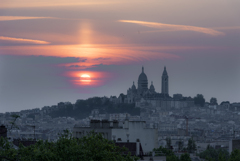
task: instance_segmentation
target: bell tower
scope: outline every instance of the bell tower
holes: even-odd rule
[[[165,95],[168,95],[169,93],[169,89],[168,76],[167,71],[165,66],[164,69],[162,76],[162,89],[161,93]]]

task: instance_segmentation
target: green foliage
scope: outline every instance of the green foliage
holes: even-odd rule
[[[227,150],[219,149],[215,149],[212,147],[208,145],[207,149],[199,154],[200,158],[205,159],[208,161],[240,161],[240,150],[238,149],[234,149],[236,150],[232,151],[231,155],[229,157],[229,152]]]
[[[205,151],[201,152],[199,155],[200,158],[205,159],[209,161],[213,160],[214,161],[224,161],[222,160],[226,161],[229,157],[229,152],[227,150],[219,149],[215,149],[212,147],[208,145]]]
[[[210,99],[210,103],[214,105],[218,105],[217,100],[217,99],[213,97]]]
[[[165,148],[164,148],[160,146],[159,148],[155,149],[152,150],[155,151],[157,157],[158,156],[166,156],[166,161],[191,161],[191,159],[188,153],[182,154],[180,157],[180,159],[176,156],[172,150]]]
[[[183,154],[180,156],[180,161],[191,161],[190,155],[187,153]]]
[[[179,140],[181,141],[178,141],[178,149],[180,152],[183,148],[183,144],[184,145],[183,141]]]
[[[172,150],[165,148],[164,149],[161,145],[159,148],[155,148],[152,150],[156,152],[156,156],[170,156],[174,155],[174,152]]]
[[[196,149],[196,145],[195,141],[191,138],[188,140],[188,144],[187,149],[189,153],[193,153]]]
[[[88,117],[93,109],[98,109],[100,113],[128,113],[131,115],[140,115],[140,108],[135,108],[135,104],[125,104],[127,103],[115,104],[113,103],[108,100],[103,102],[101,97],[94,97],[86,100],[77,100],[75,104],[74,109],[72,104],[65,105],[65,107],[57,110],[53,111],[50,112],[49,115],[54,118],[55,117],[64,117],[62,116],[68,117],[72,117],[76,119],[82,119]]]
[[[169,156],[166,156],[166,161],[179,161],[179,158],[177,156],[173,155]]]
[[[198,95],[194,97],[194,104],[197,105],[201,105],[199,106],[203,107],[205,103],[205,100],[202,94],[196,94]]]
[[[233,150],[230,156],[230,159],[227,161],[240,161],[240,150],[239,149],[235,149],[234,152]]]
[[[0,148],[3,148],[0,151],[0,161],[2,161],[1,155],[10,160],[14,160],[33,161],[31,160],[40,161],[63,161],[67,160],[72,161],[78,160],[85,161],[96,161],[94,160],[101,161],[133,161],[139,159],[136,157],[131,157],[130,154],[124,156],[123,153],[126,149],[116,146],[113,142],[103,138],[101,134],[97,134],[92,132],[80,139],[73,138],[70,134],[68,130],[67,130],[62,134],[57,142],[39,141],[34,145],[26,147],[20,145],[18,150],[14,149],[11,144],[7,140],[0,139]]]
[[[13,148],[13,144],[8,141],[7,138],[0,137],[0,161],[3,161],[4,159],[11,160],[13,159],[11,157],[16,155],[17,153],[17,151]]]
[[[154,147],[153,151],[155,151],[155,155],[158,156],[166,156],[166,161],[179,161],[179,158],[176,156],[175,156],[173,151],[169,149],[165,148],[164,149],[161,145],[160,147],[155,149]]]
[[[218,160],[221,161],[226,161],[227,159],[226,155],[222,153],[220,153],[218,157]]]

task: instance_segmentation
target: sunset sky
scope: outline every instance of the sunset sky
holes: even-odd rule
[[[219,103],[223,101],[240,102],[240,0],[234,0],[167,0],[67,0],[0,0],[0,112],[15,111],[54,105],[62,101],[69,101],[73,103],[78,99],[84,99],[95,96],[117,96],[121,93],[126,94],[128,88],[132,86],[134,80],[136,84],[143,65],[150,84],[152,80],[157,92],[161,92],[161,76],[165,65],[169,76],[169,92],[171,96],[176,93],[180,93],[184,95],[193,97],[197,94],[203,94],[207,102],[212,97],[216,97]]]

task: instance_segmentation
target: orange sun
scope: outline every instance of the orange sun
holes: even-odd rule
[[[88,84],[91,82],[91,78],[88,74],[84,74],[82,75],[81,76],[81,82]]]
[[[84,74],[80,76],[83,78],[90,78],[90,76],[88,74]]]

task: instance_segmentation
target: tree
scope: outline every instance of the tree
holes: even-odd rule
[[[166,161],[179,161],[179,158],[177,156],[173,155],[169,156],[166,156]]]
[[[17,154],[15,150],[14,152],[13,146],[14,145],[10,143],[7,138],[5,138],[1,136],[0,137],[0,161],[5,160],[14,160],[10,158],[7,156],[12,156]],[[12,132],[10,131],[14,128],[17,128],[18,130],[18,127],[15,122],[16,122],[16,120],[21,116],[14,114],[10,116],[13,118],[13,119],[14,120],[9,122],[11,126],[8,129],[8,130],[4,131],[1,133],[0,134],[4,134],[8,132],[6,131]]]
[[[202,94],[196,94],[198,95],[194,97],[194,104],[197,105],[201,105],[199,106],[203,107],[205,103],[205,100]]]
[[[170,156],[174,155],[174,152],[172,150],[165,148],[164,149],[161,145],[160,147],[155,149],[155,148],[152,150],[156,152],[156,156],[163,156],[161,155],[166,156]]]
[[[227,161],[239,161],[240,159],[240,150],[239,149],[235,149],[234,152],[233,150],[230,156],[230,159]]]
[[[180,156],[180,161],[191,161],[190,155],[187,153],[185,153]]]
[[[189,153],[193,153],[196,149],[196,145],[194,140],[191,138],[188,140],[188,144],[187,149]]]
[[[225,154],[221,153],[220,153],[218,157],[218,160],[221,161],[226,161],[227,160],[227,156]]]
[[[137,157],[133,157],[129,154],[124,156],[123,152],[127,150],[126,148],[121,148],[117,146],[111,141],[104,139],[100,133],[97,134],[94,132],[89,133],[88,135],[81,138],[80,139],[74,138],[70,135],[69,131],[65,130],[63,134],[61,134],[59,139],[55,142],[51,142],[40,140],[34,145],[26,147],[20,145],[18,149],[14,149],[11,143],[9,143],[7,139],[0,142],[0,148],[3,148],[0,151],[0,157],[3,156],[9,160],[24,160],[29,161],[27,160],[43,161],[41,160],[52,161],[66,160],[77,161],[79,160],[84,161],[94,160],[103,161],[110,161],[114,160],[127,161],[133,161],[138,159]],[[2,161],[1,157],[0,161]]]
[[[171,139],[172,138],[168,137],[166,139],[166,144],[168,149],[172,148],[171,147]]]
[[[166,156],[166,161],[191,161],[191,159],[189,155],[189,154],[186,153],[181,155],[180,158],[180,159],[176,156],[172,150],[167,149],[160,146],[159,148],[155,149],[152,150],[155,151],[157,155],[155,156],[157,156],[161,155]]]
[[[178,149],[180,152],[183,148],[183,144],[184,145],[182,140],[178,141]]]
[[[209,145],[208,145],[205,151],[201,152],[199,155],[200,158],[205,159],[209,161],[224,161],[228,160],[229,156],[229,152],[227,150],[221,149],[215,149]]]
[[[218,105],[217,100],[217,99],[213,97],[210,99],[210,103],[213,105]]]

